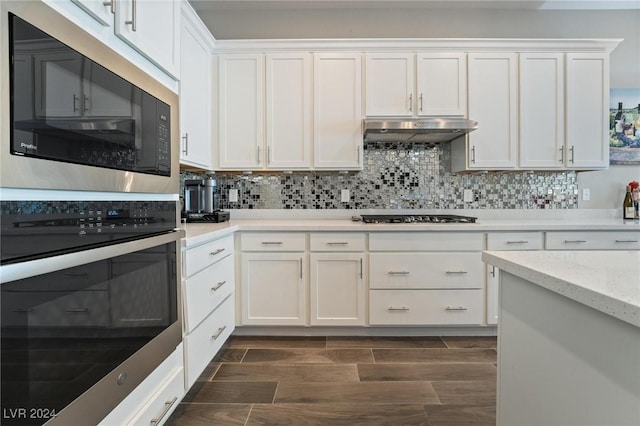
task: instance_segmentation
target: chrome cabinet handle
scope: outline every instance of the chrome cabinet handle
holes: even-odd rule
[[[131,25],[131,29],[135,32],[137,23],[135,22],[137,21],[136,10],[137,9],[136,0],[131,0],[132,6],[131,11],[132,9],[132,19],[124,22],[127,25]]]
[[[225,251],[225,248],[222,248],[218,249],[212,252],[210,252],[210,256],[214,256],[221,253],[221,252]]]
[[[360,277],[362,280],[363,276],[363,260],[364,259],[360,258]]]
[[[476,161],[475,156],[475,146],[472,146],[471,151],[472,156],[471,161],[473,163],[477,162]]]
[[[185,132],[185,134],[182,138],[184,141],[184,149],[182,152],[186,155],[188,155],[188,132]]]
[[[570,162],[573,163],[574,163],[574,156],[575,150],[573,144],[569,150],[571,151],[571,157]]]
[[[65,312],[72,313],[85,313],[89,312],[89,309],[87,308],[70,308],[65,310],[67,311]]]
[[[217,333],[214,335],[212,337],[213,340],[217,340],[227,327],[226,324],[225,326],[218,328]]]
[[[506,244],[526,244],[530,243],[526,240],[516,240],[512,241],[507,241]]]
[[[566,244],[577,243],[586,243],[586,240],[564,240],[565,245]]]
[[[389,311],[409,311],[410,309],[411,308],[403,307],[394,307],[392,306],[387,309]]]
[[[495,266],[491,266],[490,276],[491,275],[493,277],[495,277],[496,276],[495,271]]]
[[[411,112],[414,110],[412,109],[413,99],[412,101],[413,94],[411,94],[413,93],[409,94],[409,111]]]
[[[103,2],[103,6],[110,6],[110,10],[112,14],[115,14],[116,2],[115,0],[112,0],[108,2]]]
[[[639,241],[637,240],[617,240],[616,238],[615,243],[636,243]]]
[[[456,307],[452,307],[448,306],[444,309],[447,311],[465,311],[468,309],[462,306]]]
[[[345,246],[349,244],[348,242],[326,242],[326,245],[340,245]]]
[[[159,424],[160,424],[163,419],[167,414],[172,406],[177,402],[177,397],[173,397],[173,399],[169,401],[166,401],[165,404],[163,412],[157,417],[151,419],[150,424],[151,426],[155,426]]]
[[[90,108],[89,107],[89,97],[85,95],[83,95],[83,110],[84,112],[88,112]]]
[[[468,274],[468,272],[466,271],[461,270],[457,271],[445,271],[445,274],[451,275],[456,274]]]
[[[269,146],[267,146],[267,164],[271,164],[271,147]]]
[[[423,112],[423,94],[421,93],[419,97],[420,106],[419,111],[422,112]]]
[[[69,277],[87,277],[89,274],[86,272],[66,272],[62,275]]]
[[[221,288],[225,283],[226,285],[226,279],[225,281],[219,282],[218,282],[216,286],[211,288],[212,291],[216,291]]]
[[[284,243],[280,241],[262,241],[261,244],[264,245],[281,245]]]
[[[559,149],[560,151],[560,158],[559,162],[562,163],[564,162],[564,146]]]
[[[357,160],[357,164],[360,165],[361,161],[361,154],[360,145],[356,145]]]
[[[408,275],[411,273],[408,271],[388,271],[388,275]]]
[[[261,157],[260,159],[261,153],[261,147],[259,146],[257,146],[257,155],[256,160],[257,158],[257,163],[258,165],[261,164]]]
[[[79,111],[78,104],[79,99],[77,95],[76,97],[76,94],[73,94],[73,112],[77,112]]]
[[[301,257],[299,261],[300,269],[300,279],[303,279],[303,260]]]

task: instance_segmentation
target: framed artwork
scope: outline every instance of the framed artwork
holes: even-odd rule
[[[610,164],[615,165],[640,165],[640,88],[612,88],[610,91],[610,135],[609,139],[610,153]]]

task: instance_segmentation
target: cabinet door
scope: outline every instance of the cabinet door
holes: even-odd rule
[[[420,116],[431,116],[435,115],[448,116],[465,116],[467,108],[466,98],[467,94],[467,62],[466,53],[427,53],[417,55],[417,84],[416,113]]]
[[[179,55],[180,11],[180,0],[118,0],[115,9],[115,31],[116,35],[150,60],[174,77],[179,77],[180,59]]]
[[[608,168],[609,158],[608,133],[609,129],[608,107],[609,103],[609,56],[605,53],[567,53],[566,60],[566,79],[567,83],[566,102],[566,134],[568,153],[567,168]]]
[[[311,167],[312,91],[312,70],[311,55],[306,53],[297,54],[283,54],[267,54],[266,59],[266,143],[267,154],[266,163],[268,168],[283,169],[299,169]]]
[[[307,276],[306,272],[307,268],[305,253],[274,254],[270,253],[242,253],[241,258],[241,287],[242,325],[306,325]]]
[[[508,169],[516,167],[517,133],[517,78],[516,69],[517,65],[515,53],[473,53],[468,56],[469,63],[468,68],[469,75],[468,84],[468,114],[469,118],[478,122],[479,128],[468,135],[468,157],[467,166],[471,169]]]
[[[408,53],[377,53],[366,55],[365,60],[365,104],[366,116],[410,116],[414,115],[415,96],[414,92],[415,78],[414,73],[415,65],[414,54]]]
[[[113,25],[114,14],[116,5],[116,0],[111,0],[107,1],[103,0],[70,0],[81,8],[97,21],[104,26],[109,26]]]
[[[565,152],[564,135],[564,55],[560,53],[521,53],[519,57],[519,99],[520,117],[519,128],[520,156],[519,163],[521,167],[537,169],[556,169],[564,167]]]
[[[46,117],[77,117],[82,115],[82,105],[83,97],[82,90],[83,82],[82,73],[83,59],[80,54],[72,52],[57,53],[53,52],[49,54],[37,55],[35,59],[35,82],[36,104],[36,115]]]
[[[312,253],[311,258],[310,303],[310,325],[365,325],[365,276],[366,267],[363,253],[342,253],[338,254],[324,253]]]
[[[362,169],[362,125],[361,100],[362,94],[361,79],[361,55],[346,53],[323,53],[314,55],[314,164],[316,168],[333,169]]]
[[[263,156],[264,134],[264,56],[251,54],[219,55],[219,166],[223,169],[254,169],[264,167]]]
[[[183,17],[181,37],[180,121],[181,144],[180,157],[180,163],[212,170],[211,112],[211,56],[209,43],[202,34],[203,30],[198,27],[185,17]]]

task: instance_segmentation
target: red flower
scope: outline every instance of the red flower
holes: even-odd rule
[[[628,185],[630,186],[632,190],[634,189],[638,189],[640,185],[637,181],[631,181]]]

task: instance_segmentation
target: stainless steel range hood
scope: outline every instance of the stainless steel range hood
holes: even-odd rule
[[[474,121],[458,117],[427,117],[416,119],[370,119],[364,120],[364,142],[423,142],[434,143],[447,142],[466,134],[478,128],[478,123]]]

